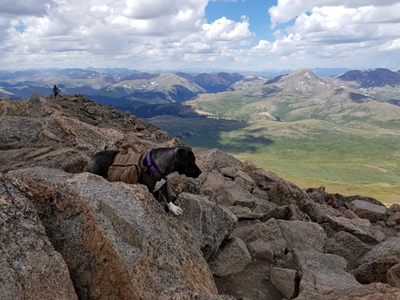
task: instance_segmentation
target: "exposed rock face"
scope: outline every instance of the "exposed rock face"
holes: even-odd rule
[[[56,248],[62,255],[71,273],[77,293],[82,299],[132,299],[132,294],[139,299],[153,299],[172,286],[183,286],[190,290],[196,290],[208,293],[217,293],[216,288],[207,264],[201,253],[194,245],[189,234],[180,235],[178,231],[186,229],[179,226],[176,219],[164,213],[161,207],[149,194],[148,189],[141,185],[128,185],[121,183],[110,183],[95,175],[86,173],[74,175],[51,169],[35,168],[9,172],[8,176],[26,182],[28,191],[32,194],[31,200],[35,206],[49,236]]]
[[[397,258],[400,259],[400,236],[398,235],[399,236],[389,238],[383,242],[374,247],[357,261],[358,265],[360,265],[374,261],[381,258],[388,257],[392,256]]]
[[[296,300],[308,300],[312,299],[327,300],[351,300],[355,299],[360,300],[381,300],[400,299],[400,290],[392,287],[386,284],[378,283],[372,283],[374,284],[365,285],[353,288],[342,290],[334,290],[319,292],[305,292],[300,295]]]
[[[184,210],[184,214],[180,218],[181,220],[186,222],[190,226],[189,231],[193,240],[202,252],[206,259],[210,258],[212,255],[216,254],[221,244],[229,235],[237,225],[237,218],[227,209],[214,202],[208,200],[208,198],[186,193],[181,193],[176,200],[176,205],[178,205]]]
[[[293,191],[293,186],[288,182],[281,180],[274,184],[268,192],[268,197],[270,201],[280,206],[284,205],[288,205],[294,202],[295,201],[294,196],[295,191]]]
[[[371,221],[372,222],[376,222],[380,220],[386,220],[388,212],[387,211],[386,207],[369,203],[364,201],[358,200],[353,200],[349,205],[350,208],[361,218],[365,218]]]
[[[271,273],[271,281],[272,283],[287,299],[291,299],[295,297],[298,292],[296,289],[298,284],[299,278],[297,270],[278,268],[272,268]]]
[[[396,212],[391,215],[390,215],[386,221],[386,225],[389,226],[395,226],[399,224],[400,224],[400,212]]]
[[[389,269],[396,265],[400,264],[400,260],[394,257],[385,257],[363,264],[356,269],[352,271],[353,274],[360,283],[366,284],[376,282],[388,283],[387,278],[387,273]]]
[[[390,285],[397,288],[400,288],[400,264],[396,264],[389,269],[386,275],[387,275],[387,280]]]
[[[0,298],[12,300],[17,299],[78,299],[69,275],[68,269],[61,255],[55,250],[50,242],[33,206],[28,199],[29,195],[25,195],[21,190],[22,185],[19,181],[7,179],[3,177],[0,181],[0,271],[1,276],[0,283]]]
[[[315,223],[298,221],[291,221],[276,220],[279,226],[288,248],[296,252],[309,251],[313,250],[321,253],[326,242],[326,234],[321,226]]]
[[[301,282],[300,283],[300,295],[305,291],[314,291],[325,292],[331,290],[340,290],[360,286],[360,285],[353,276],[345,271],[347,263],[345,259],[339,256],[328,254],[321,254],[323,253],[308,251],[310,252],[303,252],[297,253],[297,258],[299,262]]]
[[[0,149],[3,153],[0,157],[0,172],[5,172],[23,167],[42,166],[61,169],[65,171],[78,173],[82,171],[88,160],[94,153],[109,148],[117,149],[119,145],[128,141],[149,147],[153,147],[164,142],[168,142],[172,137],[148,124],[145,131],[146,139],[139,139],[137,125],[143,124],[141,120],[123,113],[106,105],[99,105],[83,96],[74,97],[70,96],[59,97],[57,101],[51,101],[42,97],[38,93],[27,99],[18,101],[0,100]]]
[[[338,255],[343,257],[348,260],[354,260],[358,258],[366,253],[371,250],[371,247],[360,240],[358,238],[347,232],[339,231],[329,239],[325,245],[325,251],[326,253]]]
[[[268,191],[277,182],[283,180],[279,176],[272,172],[257,168],[251,163],[251,162],[247,161],[244,163],[245,169],[248,174],[254,181],[257,187],[261,189],[261,190]]]
[[[320,222],[321,225],[325,230],[328,234],[330,236],[337,232],[342,231],[348,232],[355,236],[364,242],[370,242],[375,243],[379,242],[376,236],[374,231],[370,225],[369,221],[365,219],[349,219],[342,217],[335,217],[327,215],[323,215]]]
[[[171,289],[163,293],[159,298],[159,300],[236,300],[236,298],[232,296],[226,295],[222,295],[210,294],[194,291],[188,291],[182,288],[174,288],[176,289]]]
[[[393,212],[397,212],[400,211],[400,205],[398,203],[394,203],[390,206],[389,210]]]
[[[234,238],[222,249],[221,249],[217,256],[211,260],[210,265],[211,270],[214,275],[221,277],[234,273],[237,273],[243,270],[251,261],[251,257],[248,251],[245,243],[239,238]]]
[[[254,208],[256,204],[256,197],[254,196],[248,191],[243,188],[232,181],[224,181],[220,187],[217,192],[217,199],[218,203],[222,205],[229,206],[237,205],[252,208]]]
[[[211,149],[211,150],[199,148],[193,148],[193,152],[194,152],[197,158],[196,164],[205,172],[209,172],[216,171],[220,172],[220,170],[229,167],[235,168],[241,170],[244,168],[242,163],[234,157],[216,149]]]
[[[264,246],[264,251],[271,252],[270,256],[273,258],[277,257],[281,257],[285,252],[287,244],[283,236],[280,228],[274,218],[270,220],[264,223],[256,224],[254,232],[246,239],[246,243],[248,243],[250,248],[254,249],[257,244],[253,244],[254,246],[251,246],[256,240]],[[258,255],[257,251],[254,251],[254,255]]]

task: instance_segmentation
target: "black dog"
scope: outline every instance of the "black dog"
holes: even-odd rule
[[[156,148],[151,150],[147,157],[143,157],[142,164],[147,171],[141,170],[138,182],[147,186],[148,188],[160,202],[162,197],[166,203],[166,211],[170,210],[176,215],[182,214],[182,209],[178,206],[174,205],[169,196],[166,181],[170,178],[179,174],[183,174],[189,177],[197,178],[202,172],[196,164],[194,154],[189,147],[178,146],[174,148]],[[121,151],[115,150],[109,150],[97,153],[91,158],[84,170],[84,171],[99,175],[107,179],[108,169],[113,163],[115,156]],[[158,193],[160,188],[162,194]]]

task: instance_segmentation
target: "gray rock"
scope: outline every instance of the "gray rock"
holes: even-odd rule
[[[172,194],[178,195],[184,192],[197,195],[204,196],[204,192],[201,180],[201,177],[197,178],[186,177],[185,175],[180,175],[174,177],[169,180],[168,181],[168,187],[171,194],[174,195]]]
[[[71,104],[72,96],[64,96],[55,102],[46,99],[35,93],[30,98],[19,101],[0,100],[0,160],[0,172],[7,172],[15,169],[39,166],[60,169],[67,172],[77,173],[82,172],[90,156],[97,152],[106,149],[116,149],[122,144],[127,142],[144,145],[144,148],[150,148],[174,141],[172,137],[147,123],[145,133],[146,139],[141,139],[136,136],[135,124],[144,122],[125,115],[105,105],[97,104],[80,95]],[[87,112],[90,106],[92,113]]]
[[[296,200],[295,204],[299,207],[301,211],[305,213],[310,217],[313,222],[317,222],[319,221],[322,214],[319,210],[317,206],[314,201],[311,200],[308,195],[304,190],[298,190],[295,195],[295,200]]]
[[[236,177],[234,180],[235,183],[244,189],[252,193],[252,192],[254,188],[254,182],[250,182],[240,177]]]
[[[348,232],[360,239],[362,241],[367,243],[371,242],[376,243],[380,242],[376,239],[375,233],[368,220],[364,219],[349,219],[342,217],[335,217],[327,215],[323,215],[320,219],[319,223],[325,230],[329,236],[333,236],[336,232],[343,231]]]
[[[327,194],[325,191],[325,187],[322,186],[318,188],[311,188],[306,190],[307,193],[311,200],[315,202],[315,203],[324,204],[325,204],[325,199],[327,195]]]
[[[327,240],[325,247],[325,253],[333,254],[341,256],[348,260],[352,260],[358,258],[366,253],[371,250],[371,247],[360,240],[348,232],[340,231]]]
[[[400,259],[400,237],[399,235],[395,237],[391,237],[379,244],[374,247],[357,261],[357,265],[360,265],[374,261],[380,258],[388,257],[393,256],[399,259]]]
[[[296,221],[311,222],[311,219],[308,214],[304,212],[295,204],[289,204],[288,207],[290,213],[290,217],[289,220]],[[282,219],[284,220],[283,217]]]
[[[396,264],[389,269],[386,275],[387,277],[387,282],[392,286],[400,289],[400,264]]]
[[[379,242],[383,242],[386,238],[386,236],[384,232],[379,229],[375,227],[373,227],[374,232],[376,240]]]
[[[345,217],[349,219],[359,218],[360,217],[356,214],[355,213],[355,212],[349,209],[347,209],[345,210],[341,213],[343,217]]]
[[[237,171],[237,176],[234,180],[234,182],[250,192],[253,193],[254,188],[256,188],[256,187],[255,183],[251,177],[244,172],[240,170]]]
[[[231,206],[227,208],[240,220],[245,219],[261,219],[263,216],[263,214],[255,213],[249,208],[248,207],[238,206]]]
[[[256,241],[249,242],[247,245],[249,252],[251,256],[254,260],[259,260],[271,263],[274,262],[274,250],[273,246],[270,242],[266,242],[262,240],[254,240]]]
[[[347,263],[345,259],[339,256],[328,254],[324,254],[314,251],[308,251],[306,252],[299,252],[296,254],[299,266],[299,273],[301,278],[299,290],[300,294],[306,291],[317,291],[321,293],[333,290],[337,291],[360,286],[356,279],[350,274],[345,271]]]
[[[227,167],[220,169],[220,171],[221,175],[234,179],[236,176],[237,178],[237,170],[235,168],[231,167]]]
[[[361,265],[356,269],[352,271],[353,276],[354,275],[358,282],[365,284],[377,282],[388,283],[387,278],[387,274],[389,269],[390,269],[394,266],[399,264],[400,262],[398,258],[392,256],[390,257],[384,257]]]
[[[343,290],[333,290],[322,293],[318,291],[307,291],[302,293],[296,300],[309,300],[313,299],[324,300],[355,300],[353,299],[362,300],[379,300],[400,299],[400,289],[394,288],[389,285],[380,283],[374,283],[367,285],[362,285],[358,287],[351,288]]]
[[[184,221],[190,226],[189,231],[198,248],[201,249],[206,259],[207,259],[216,253],[224,239],[228,237],[229,235],[237,225],[237,218],[227,209],[209,200],[205,197],[195,195],[183,192],[179,195],[175,202],[175,204],[181,207],[184,212],[179,218]]]
[[[299,280],[298,272],[292,269],[276,268],[271,268],[271,281],[274,286],[288,299],[292,299],[297,296],[298,290]]]
[[[394,203],[390,206],[389,210],[393,212],[399,212],[400,210],[400,204],[396,203]]]
[[[385,205],[376,199],[371,197],[367,197],[358,195],[352,196],[345,196],[337,194],[334,194],[335,197],[339,207],[342,206],[348,206],[351,202],[355,200],[359,200],[373,204],[378,205],[385,207]]]
[[[215,171],[220,172],[224,168],[229,167],[234,168],[238,170],[243,170],[243,164],[239,160],[234,157],[223,152],[217,149],[196,148],[192,148],[195,154],[196,158],[196,164],[200,167],[203,172],[210,172]]]
[[[272,251],[274,257],[280,258],[285,252],[287,244],[284,238],[276,220],[275,219],[271,219],[266,222],[257,224],[254,226],[255,230],[245,241],[248,244],[255,241],[262,241],[263,243],[268,245],[268,249]]]
[[[178,287],[176,288],[172,288],[167,291],[163,292],[158,299],[161,300],[238,300],[235,297],[227,295],[220,295],[201,292],[188,290],[182,287]]]
[[[316,208],[317,208],[320,213],[320,214],[324,215],[328,215],[337,217],[341,217],[342,215],[340,212],[330,206],[326,204],[323,204],[315,203]]]
[[[3,150],[0,156],[0,171],[7,171],[22,168],[26,168],[38,166],[49,168],[56,168],[71,173],[81,173],[89,160],[88,156],[72,148],[67,148],[57,149],[53,147],[44,147],[42,148],[27,148]]]
[[[98,176],[87,173],[73,175],[55,169],[33,168],[9,172],[7,176],[24,181],[27,185],[31,194],[31,202],[35,205],[52,243],[67,263],[77,293],[80,298],[98,298],[129,299],[134,295],[143,299],[155,299],[165,290],[175,285],[203,292],[218,293],[211,273],[202,253],[191,238],[190,225],[176,217],[166,213],[144,185],[130,185],[120,182],[109,182]]]
[[[11,180],[0,176],[0,272],[1,276],[0,283],[0,298],[13,300],[22,299],[78,299],[65,261],[59,253],[55,251],[48,238],[44,228],[37,214],[36,210],[27,197],[28,189],[24,184],[17,180]]]
[[[274,206],[270,206],[270,209],[264,209],[264,215],[261,220],[266,221],[272,218],[276,219],[287,220],[293,220],[309,222],[311,221],[310,217],[307,214],[300,210],[300,208],[295,204],[294,204],[279,206],[271,202]],[[256,208],[252,211],[256,212],[259,211],[263,211],[258,207],[256,205]],[[263,208],[267,208],[265,205]],[[265,202],[264,205],[266,204]]]
[[[278,205],[278,206],[287,205],[294,203],[295,199],[294,192],[292,185],[288,182],[283,180],[280,180],[273,185],[271,189],[267,192],[269,201],[270,201]]]
[[[292,212],[288,205],[281,206],[277,206],[274,204],[275,206],[276,207],[274,207],[266,213],[264,215],[261,220],[264,222],[265,222],[271,219],[275,219],[290,220],[292,216]],[[256,211],[260,210],[256,207],[255,210]]]
[[[262,190],[257,187],[254,187],[253,191],[252,192],[253,195],[260,200],[264,202],[268,202],[272,204],[272,202],[271,203],[268,199],[268,196],[266,192]],[[277,205],[275,204],[273,204],[273,205]]]
[[[218,191],[223,183],[225,182],[224,176],[223,176],[219,173],[215,171],[211,171],[213,172],[203,172],[205,179],[202,184],[204,190],[207,195],[211,194],[216,196],[216,191]]]
[[[282,180],[282,178],[281,178],[274,173],[270,171],[262,170],[264,169],[257,168],[252,164],[247,162],[244,166],[244,170],[254,181],[257,187],[264,191],[269,191],[277,182]]]
[[[386,220],[388,212],[387,211],[386,207],[379,205],[374,204],[359,200],[355,200],[348,204],[349,208],[353,210],[360,218],[364,218],[369,220],[372,222],[376,222],[380,220]]]
[[[246,173],[241,170],[238,170],[237,173],[237,177],[242,179],[246,181],[247,184],[255,186],[255,183],[253,179]]]
[[[237,237],[242,239],[243,240],[247,239],[254,231],[256,227],[256,224],[261,223],[259,220],[240,220],[236,229],[232,232],[231,237]]]
[[[222,277],[232,274],[241,272],[251,261],[251,257],[247,249],[246,245],[241,239],[234,237],[224,248],[220,249],[220,251],[210,262],[210,268],[213,274],[217,276]]]
[[[385,224],[389,227],[393,227],[397,226],[397,222],[393,220],[387,220]]]
[[[386,221],[387,226],[397,226],[395,225],[400,224],[400,212],[396,212],[392,214],[391,214]]]
[[[310,222],[294,221],[290,221],[278,220],[276,221],[287,244],[287,247],[295,252],[310,251],[315,251],[322,252],[325,244],[327,236],[323,229],[319,224]]]
[[[233,206],[237,205],[252,208],[254,208],[256,204],[256,198],[248,191],[239,186],[235,182],[225,181],[220,187],[217,192],[217,200],[219,204],[226,206]]]

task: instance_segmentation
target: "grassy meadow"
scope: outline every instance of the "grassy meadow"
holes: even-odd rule
[[[190,146],[195,147],[217,148],[235,156],[241,161],[250,160],[257,166],[274,172],[283,178],[294,183],[303,188],[324,186],[329,193],[339,193],[345,195],[358,195],[374,197],[386,205],[396,202],[400,204],[400,136],[388,129],[368,126],[355,129],[321,120],[305,120],[293,122],[284,122],[268,121],[252,123],[202,118],[180,118],[168,116],[151,118],[147,120],[171,134],[179,137]]]

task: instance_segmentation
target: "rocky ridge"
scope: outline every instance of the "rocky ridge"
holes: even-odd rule
[[[31,98],[18,101],[0,99],[0,268],[0,293],[7,299],[280,299],[400,299],[400,207],[395,205],[388,209],[375,199],[361,196],[347,197],[326,192],[323,187],[304,190],[272,173],[258,168],[248,161],[242,162],[216,149],[194,149],[198,164],[203,171],[201,178],[195,179],[178,176],[169,181],[170,192],[185,212],[180,218],[167,213],[144,186],[109,182],[95,175],[82,172],[91,155],[106,148],[115,149],[129,141],[141,148],[180,145],[180,141],[154,126],[106,105],[98,104],[81,95],[44,98],[35,93]]]

